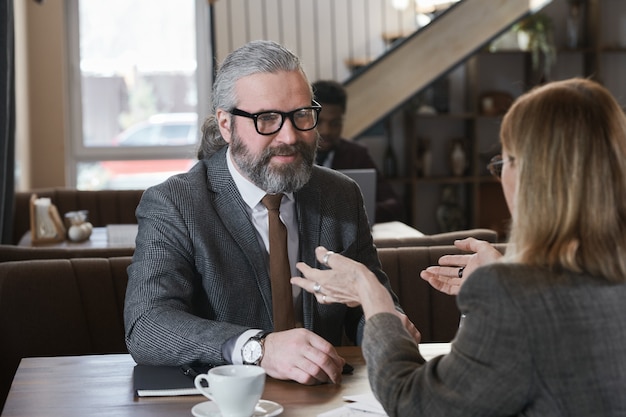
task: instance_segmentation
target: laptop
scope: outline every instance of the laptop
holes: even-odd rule
[[[138,224],[111,224],[106,226],[107,236],[107,240],[108,246],[113,247],[121,246],[122,247],[135,247],[135,240],[138,233]]]
[[[367,169],[349,169],[337,170],[356,181],[360,188],[363,196],[364,204],[370,227],[374,224],[376,204],[376,193],[377,177],[376,170],[372,168]]]

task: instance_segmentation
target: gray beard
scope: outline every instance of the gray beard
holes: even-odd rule
[[[238,135],[233,125],[232,140],[230,147],[233,159],[243,174],[258,187],[271,194],[296,192],[309,182],[312,173],[317,145],[317,139],[312,146],[298,140],[294,145],[284,145],[266,148],[260,156],[253,156],[245,144]],[[291,155],[294,151],[303,157],[300,161],[292,164],[278,167],[270,166],[271,156],[289,153]]]

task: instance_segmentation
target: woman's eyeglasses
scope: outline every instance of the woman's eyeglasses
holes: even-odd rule
[[[491,158],[490,162],[487,164],[487,168],[492,175],[497,178],[501,180],[503,166],[506,162],[510,162],[514,160],[514,158],[509,156],[507,159],[503,159],[502,155],[498,154]]]

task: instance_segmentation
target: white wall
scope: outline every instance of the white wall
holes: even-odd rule
[[[415,12],[409,9],[403,12],[399,12],[392,8],[389,0],[219,0],[215,2],[214,14],[216,41],[216,56],[219,63],[231,51],[251,40],[262,39],[273,40],[287,47],[300,57],[310,80],[329,79],[344,81],[351,75],[349,69],[345,64],[345,60],[353,58],[373,58],[384,52],[386,47],[382,35],[386,33],[410,33],[416,29]]]

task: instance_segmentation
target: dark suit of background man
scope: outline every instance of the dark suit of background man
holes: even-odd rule
[[[287,293],[301,327],[275,331],[269,261],[268,211],[261,201],[266,194],[283,194],[280,204],[280,220],[287,227],[288,257],[292,276],[299,275],[295,265],[298,260],[321,267],[315,260],[315,248],[322,245],[366,265],[391,292],[387,277],[381,269],[367,220],[360,191],[355,182],[329,169],[314,165],[318,136],[315,129],[319,107],[313,100],[312,90],[298,58],[286,49],[271,41],[253,41],[234,51],[225,59],[216,76],[212,94],[213,109],[205,121],[198,162],[189,172],[174,176],[162,183],[146,190],[136,211],[139,229],[133,261],[130,266],[125,308],[126,342],[130,353],[138,363],[158,365],[249,363],[262,366],[271,377],[311,384],[340,381],[344,360],[337,353],[333,345],[341,345],[344,335],[358,344],[364,321],[362,309],[331,303],[318,303],[316,298],[294,286]],[[417,338],[416,330],[401,311],[394,296],[399,315]]]
[[[358,143],[341,137],[347,102],[347,97],[345,89],[340,83],[330,80],[321,80],[313,83],[314,98],[323,106],[319,117],[317,129],[320,135],[319,146],[316,163],[336,170],[347,169],[375,168],[377,172],[377,185],[375,223],[404,220],[402,201],[377,168],[366,147]]]

